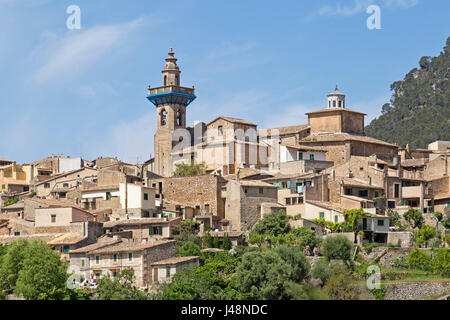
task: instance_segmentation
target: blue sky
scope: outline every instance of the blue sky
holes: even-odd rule
[[[440,53],[450,32],[450,2],[446,0],[409,0],[237,1],[193,0],[189,1],[111,0],[0,0],[0,107],[2,118],[0,156],[23,163],[33,161],[55,153],[91,159],[101,156],[116,156],[125,161],[133,162],[147,160],[153,152],[153,137],[156,125],[154,106],[145,99],[148,84],[154,87],[161,85],[161,71],[170,46],[174,49],[181,71],[181,85],[189,87],[195,84],[197,99],[187,108],[188,125],[197,120],[208,122],[219,115],[238,117],[257,123],[259,128],[307,123],[306,112],[326,107],[326,95],[337,85],[347,96],[347,107],[367,113],[366,124],[380,113],[382,104],[390,100],[390,83],[402,79],[407,72],[416,66],[421,56],[435,56]],[[366,9],[371,3],[381,7],[381,30],[368,30]],[[67,7],[74,4],[81,8],[81,30],[70,30],[66,27]]]

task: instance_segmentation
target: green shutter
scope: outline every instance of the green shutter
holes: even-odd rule
[[[290,181],[287,181],[287,188],[290,189]]]
[[[303,160],[303,152],[298,152],[298,160]]]
[[[314,154],[310,154],[310,160],[314,160]]]
[[[144,200],[148,200],[148,194],[146,193],[144,193]]]
[[[81,261],[81,266],[84,267],[85,265],[85,261],[83,258]]]
[[[338,217],[339,216],[335,215],[335,220],[334,218],[336,224],[338,221]]]
[[[172,218],[172,213],[170,213],[169,216],[169,218]]]
[[[149,235],[153,235],[153,228],[151,225],[149,228]]]
[[[153,217],[157,217],[157,213],[153,213]]]
[[[68,254],[69,250],[69,245],[65,245],[63,251],[64,249],[64,254]]]
[[[278,182],[278,189],[281,190],[282,188],[282,183],[280,182]]]
[[[320,218],[324,218],[324,212],[320,212],[319,215]]]
[[[128,257],[130,262],[131,260],[132,262],[132,253],[129,253]]]
[[[162,235],[162,226],[158,226],[158,234],[161,235]]]

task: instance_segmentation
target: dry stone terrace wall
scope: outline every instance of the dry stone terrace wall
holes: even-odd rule
[[[386,292],[385,296],[385,300],[422,300],[436,296],[441,295],[450,294],[450,281],[443,282],[409,282],[399,283],[385,284]]]

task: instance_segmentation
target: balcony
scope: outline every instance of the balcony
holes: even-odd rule
[[[168,85],[170,86],[165,86],[153,88],[148,87],[148,95],[152,95],[157,94],[168,92],[176,92],[186,94],[194,95],[195,88],[179,87],[181,86]]]

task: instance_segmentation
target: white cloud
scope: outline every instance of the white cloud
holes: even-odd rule
[[[144,24],[144,20],[142,17],[126,23],[111,25],[94,27],[87,29],[68,31],[64,36],[60,37],[52,33],[47,33],[43,35],[43,42],[32,52],[32,58],[40,61],[40,66],[31,76],[32,81],[39,84],[58,79],[58,80],[71,78],[87,69],[103,57],[119,49],[126,44],[131,33]]]
[[[132,163],[136,163],[136,161],[142,162],[149,159],[151,153],[153,155],[153,138],[156,131],[156,111],[154,109],[139,117],[132,120],[126,121],[114,126],[102,138],[91,140],[91,142],[85,146],[86,152],[90,157],[94,158],[98,156],[117,156],[120,160]]]
[[[341,16],[352,16],[363,12],[372,4],[377,4],[377,1],[373,0],[354,0],[353,5],[348,6],[344,6],[339,2],[334,6],[325,5],[320,7],[317,13],[319,16],[324,15],[330,16],[334,15]],[[381,5],[387,7],[411,8],[419,3],[419,0],[382,0]]]

